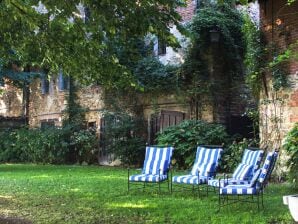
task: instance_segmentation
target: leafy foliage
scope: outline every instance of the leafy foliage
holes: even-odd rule
[[[283,88],[289,87],[290,85],[288,78],[287,63],[289,60],[295,58],[295,54],[293,54],[293,50],[291,49],[295,44],[291,45],[287,50],[282,51],[277,47],[271,44],[266,44],[264,40],[263,34],[254,22],[250,19],[248,15],[244,15],[244,20],[245,22],[242,31],[245,38],[246,46],[245,58],[246,72],[246,81],[256,98],[258,98],[259,93],[265,81],[265,73],[268,73],[272,75],[272,86],[275,91],[277,91]],[[269,54],[273,54],[273,59],[270,59]]]
[[[124,112],[119,111],[117,112],[105,112],[104,116],[105,122],[104,138],[104,142],[106,149],[110,154],[114,154],[116,158],[118,158],[125,164],[140,164],[144,157],[145,149],[144,127],[145,128],[142,118],[134,117]]]
[[[242,28],[242,32],[244,36],[246,48],[245,55],[245,60],[244,62],[246,66],[246,82],[250,88],[255,97],[257,98],[263,82],[262,77],[264,71],[262,69],[265,65],[265,50],[262,44],[262,34],[255,23],[251,19],[246,13],[244,16],[244,23]]]
[[[283,146],[289,156],[289,158],[287,161],[287,165],[289,169],[289,175],[294,187],[297,188],[298,188],[298,172],[297,174],[298,166],[298,124],[296,123],[295,125],[289,133],[287,134],[284,145]]]
[[[179,168],[189,168],[192,164],[194,160],[195,155],[197,146],[202,144],[207,145],[222,145],[227,142],[228,135],[227,134],[224,127],[222,125],[209,123],[203,121],[197,120],[185,120],[178,125],[169,127],[162,132],[158,134],[157,140],[159,145],[170,145],[175,148],[175,152],[173,156]]]
[[[140,60],[135,69],[134,73],[139,84],[144,90],[146,92],[162,94],[160,93],[166,93],[173,92],[177,87],[177,67],[168,65],[164,65],[155,57],[147,57],[141,60]]]
[[[91,129],[85,130],[83,129],[76,132],[73,132],[71,136],[70,137],[70,147],[74,149],[74,153],[76,157],[76,161],[80,163],[84,162],[91,163],[95,161],[95,155],[97,142],[98,140],[93,130]]]
[[[17,130],[2,132],[0,134],[1,138],[0,139],[0,161],[5,162],[23,162],[46,163],[60,164],[70,162],[79,162],[83,161],[88,162],[91,160],[90,155],[93,151],[96,140],[93,134],[85,130],[73,133],[71,127],[65,127],[61,129],[54,128],[40,129],[30,129],[22,128]],[[70,155],[71,153],[71,146],[77,150],[76,153],[80,156],[80,160],[76,158],[72,159]],[[92,157],[96,157],[94,153]]]
[[[150,32],[159,36],[163,36],[169,45],[178,46],[178,42],[170,32],[170,26],[175,25],[181,27],[179,23],[180,16],[175,9],[184,5],[184,1],[161,0],[133,1],[128,0],[124,1],[79,0],[69,1],[35,1],[31,0],[23,1],[0,1],[0,17],[5,19],[0,21],[0,53],[5,65],[13,61],[19,61],[23,67],[27,65],[35,65],[48,69],[50,73],[57,73],[58,69],[62,69],[65,73],[73,76],[85,83],[90,83],[97,81],[106,86],[130,85],[134,80],[125,65],[121,64],[119,59],[114,52],[114,46],[130,48],[130,38],[142,38]],[[9,54],[13,50],[15,54]]]
[[[218,88],[222,89],[222,84],[229,88],[233,79],[235,79],[243,74],[242,64],[244,43],[241,29],[243,21],[241,15],[232,4],[223,2],[220,4],[209,4],[205,3],[197,12],[190,25],[191,46],[181,69],[181,73],[179,82],[181,89],[185,92],[187,97],[189,97],[191,104],[199,108],[203,108],[204,104],[200,103],[206,100],[210,100],[215,101]],[[216,30],[220,36],[218,44],[210,41],[210,31],[214,30]],[[213,70],[219,66],[222,66],[221,71],[221,79],[215,79]],[[213,67],[211,69],[208,65]]]

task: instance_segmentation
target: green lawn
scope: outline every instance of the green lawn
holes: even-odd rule
[[[282,205],[282,195],[293,193],[287,185],[278,185],[272,184],[266,189],[265,198],[265,210],[260,212],[251,204],[236,204],[232,206],[223,208],[221,212],[217,213],[217,196],[215,195],[199,199],[188,193],[175,193],[171,195],[166,193],[159,195],[151,188],[149,192],[134,191],[127,195],[127,170],[119,168],[112,168],[92,166],[75,166],[9,165],[0,165],[1,174],[0,181],[0,221],[5,218],[16,218],[24,220],[24,223],[137,223],[253,223],[293,223],[286,206]]]

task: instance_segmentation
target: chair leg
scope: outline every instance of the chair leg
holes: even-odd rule
[[[220,211],[221,205],[221,196],[219,192],[218,194],[218,207],[219,205],[218,211]]]
[[[263,196],[263,190],[261,193],[261,198],[262,208],[264,209]]]
[[[160,193],[160,189],[161,191],[160,185],[160,181],[158,182],[159,190],[159,195]]]
[[[206,188],[207,192],[207,196],[208,198],[209,188],[208,183],[207,185],[207,190]]]
[[[258,209],[258,213],[260,211],[259,200],[259,192],[257,195],[257,199]]]
[[[130,190],[130,185],[129,176],[130,172],[129,171],[129,167],[128,169],[128,193]]]

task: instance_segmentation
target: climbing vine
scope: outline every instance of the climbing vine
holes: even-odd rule
[[[242,15],[237,11],[233,5],[226,2],[219,4],[210,4],[203,0],[201,8],[197,12],[190,25],[191,45],[184,64],[181,69],[180,78],[180,88],[190,100],[191,107],[195,109],[195,117],[200,119],[201,109],[210,102],[216,102],[218,97],[218,91],[229,90],[232,82],[237,80],[243,73],[243,65],[242,61],[243,57],[244,42],[241,30],[243,22]],[[215,31],[220,35],[217,43],[213,42],[210,36]],[[220,71],[220,78],[215,78],[216,74],[216,70]]]

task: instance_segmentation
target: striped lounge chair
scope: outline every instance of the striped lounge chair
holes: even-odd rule
[[[278,151],[274,151],[268,153],[261,169],[258,169],[255,173],[249,184],[231,184],[220,186],[219,191],[219,209],[224,206],[237,202],[244,202],[257,203],[259,211],[260,203],[260,196],[261,198],[261,204],[264,209],[263,198],[263,194],[264,188],[267,184],[270,176],[274,168],[275,163],[278,155]],[[236,195],[238,197],[232,197]],[[257,200],[254,200],[256,196]]]
[[[264,151],[259,149],[256,150],[254,147],[254,149],[250,148],[252,149],[246,149],[244,152],[241,163],[238,166],[235,170],[231,178],[226,177],[226,175],[220,182],[219,179],[213,179],[208,181],[208,186],[213,186],[211,187],[218,188],[221,184],[223,187],[223,182],[225,182],[226,186],[228,184],[249,184],[253,176],[258,169],[261,163],[263,157]]]
[[[220,146],[199,146],[197,147],[196,158],[194,164],[190,173],[186,175],[172,177],[171,192],[173,192],[173,186],[177,186],[181,184],[185,184],[193,186],[192,190],[194,190],[194,186],[197,186],[198,192],[200,196],[200,193],[199,186],[203,184],[207,184],[208,180],[214,178],[215,176],[216,169],[218,166],[218,162],[221,156],[221,154],[223,150]]]
[[[146,149],[145,158],[143,168],[141,174],[131,175],[130,174],[130,169],[128,169],[128,190],[129,192],[132,183],[136,183],[134,184],[141,183],[142,185],[142,189],[144,189],[147,183],[158,183],[159,191],[160,193],[160,183],[164,181],[168,181],[168,189],[169,191],[169,186],[168,173],[170,168],[170,164],[173,151],[173,147],[148,146]]]

